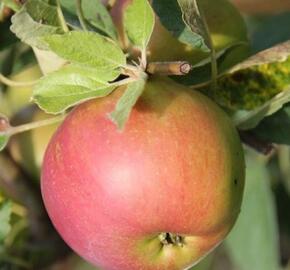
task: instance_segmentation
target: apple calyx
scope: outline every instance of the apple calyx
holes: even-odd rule
[[[176,234],[170,233],[164,232],[166,233],[161,233],[158,237],[160,241],[164,246],[167,245],[173,245],[182,247],[184,244],[184,237],[181,236]]]

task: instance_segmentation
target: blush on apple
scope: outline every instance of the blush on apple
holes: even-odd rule
[[[118,270],[173,270],[184,269],[195,264],[221,242],[230,230],[239,214],[244,184],[244,157],[238,134],[226,114],[204,95],[180,85],[168,79],[152,78],[148,81],[144,93],[135,106],[123,131],[118,130],[108,117],[123,91],[121,87],[108,97],[89,101],[78,106],[71,112],[55,134],[48,147],[43,164],[41,185],[43,198],[51,220],[62,237],[77,253],[101,269]]]

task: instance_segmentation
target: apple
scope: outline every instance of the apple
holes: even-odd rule
[[[232,228],[239,214],[244,186],[244,155],[238,135],[230,120],[218,106],[202,94],[178,84],[167,78],[151,77],[147,83],[143,94],[135,106],[124,129],[120,131],[107,115],[113,110],[124,89],[120,88],[107,97],[88,101],[78,106],[70,112],[49,143],[44,159],[41,176],[41,187],[43,199],[49,215],[56,229],[71,248],[82,257],[102,269],[115,270],[171,270],[184,269],[194,265],[219,244]]]

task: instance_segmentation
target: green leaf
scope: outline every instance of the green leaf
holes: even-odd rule
[[[125,125],[129,118],[131,111],[136,103],[138,99],[142,94],[143,93],[146,81],[145,79],[141,79],[137,81],[129,84],[127,88],[122,96],[116,105],[115,109],[109,116],[111,120],[115,123],[120,130],[124,129]]]
[[[274,98],[267,102],[262,106],[254,110],[250,111],[237,111],[235,115],[234,113],[233,120],[234,122],[237,127],[242,130],[246,130],[255,128],[264,118],[273,114],[282,108],[284,104],[290,102],[290,88],[288,88],[287,92],[286,90],[280,93],[274,97]]]
[[[160,18],[161,21],[168,30],[182,42],[190,45],[194,48],[197,48],[205,52],[209,52],[209,49],[206,44],[203,38],[199,33],[193,32],[188,25],[184,21],[182,12],[178,4],[179,1],[173,0],[153,0],[153,8]]]
[[[229,72],[230,73],[235,73],[235,72],[243,70],[262,65],[280,62],[284,62],[289,58],[290,54],[290,40],[287,41],[279,44],[275,46],[260,52],[252,56],[246,60],[241,63],[234,66]]]
[[[93,0],[95,1],[87,0],[82,0],[82,8],[85,19],[93,26],[100,30],[102,32],[114,39],[117,40],[117,34],[116,29],[112,20],[112,18],[108,11],[104,5],[101,0]]]
[[[289,41],[259,53],[251,57],[230,69],[228,73],[223,75],[218,81],[217,102],[223,106],[231,110],[246,110],[250,111],[262,106],[282,91],[289,89],[290,83],[290,43]]]
[[[290,145],[290,135],[289,137],[290,131],[290,104],[288,103],[280,110],[274,114],[270,116],[265,118],[253,131],[254,134],[259,138],[264,141],[270,142],[273,143]]]
[[[29,14],[33,19],[34,21],[39,22],[45,25],[48,25],[58,27],[60,26],[59,15],[58,17],[57,7],[53,5],[50,5],[49,3],[42,0],[28,0],[25,4],[24,8]]]
[[[271,183],[269,174],[264,163],[260,161],[257,157],[248,157],[247,162],[247,168],[246,175],[247,175],[244,198],[240,215],[236,225],[226,241],[227,247],[232,260],[238,269],[243,270],[255,269],[256,270],[276,270],[280,269],[279,265],[278,242],[277,236],[278,236],[277,216],[276,216],[274,199],[271,190]]]
[[[203,21],[202,15],[199,8],[198,3],[196,0],[177,0],[177,3],[178,2],[182,12],[182,16],[183,20],[189,29],[198,36],[199,36],[200,41],[202,44],[202,48],[204,51],[208,51],[213,48],[211,48],[211,43],[209,34]]]
[[[242,16],[236,8],[227,0],[198,0],[198,5],[203,12],[209,31],[218,60],[218,70],[219,74],[223,74],[227,70],[236,64],[242,61],[249,56],[250,49],[249,46],[247,28]],[[196,34],[193,36],[189,28],[182,19],[182,13],[178,4],[177,0],[153,0],[153,6],[163,26],[175,37],[180,41],[190,46],[188,46],[176,43],[180,49],[178,51],[165,44],[162,46],[158,44],[164,44],[160,41],[156,41],[152,38],[153,45],[157,48],[162,60],[172,60],[180,59],[190,61],[190,63],[195,64],[208,57],[209,53],[202,51],[202,40],[200,36]],[[173,79],[182,84],[189,85],[193,85],[206,83],[210,80],[211,74],[211,65],[206,65],[194,69],[188,75],[179,77]],[[163,29],[160,27],[154,32],[153,37],[159,38],[158,33]],[[187,41],[186,36],[192,37],[192,41]],[[169,50],[170,54],[167,59],[166,54]],[[160,61],[157,55],[156,59]]]
[[[126,8],[124,16],[124,26],[129,38],[133,43],[135,45],[143,50],[145,50],[147,46],[153,31],[155,20],[154,13],[148,1],[149,0],[133,0],[131,4]]]
[[[54,71],[58,70],[66,64],[67,64],[67,61],[57,55],[51,51],[44,50],[40,50],[40,49],[34,47],[33,50],[34,54],[36,58],[42,73],[44,74],[42,75],[46,75]]]
[[[11,31],[23,42],[33,47],[36,47],[40,49],[47,49],[47,45],[39,38],[49,35],[54,34],[59,32],[59,28],[55,26],[45,25],[35,21],[34,20],[29,14],[24,7],[22,10],[14,15],[13,16],[11,20],[12,22]]]
[[[10,221],[12,212],[12,206],[10,201],[6,201],[3,203],[1,203],[0,208],[0,243],[4,243],[3,242],[10,231],[11,229]]]
[[[99,34],[91,32],[71,31],[73,32],[66,33],[62,35],[53,35],[43,38],[48,45],[51,50],[61,57],[71,62],[98,69],[107,70],[115,69],[126,65],[126,57],[119,46],[111,40]]]
[[[58,71],[49,74],[40,80],[35,87],[33,94],[33,99],[39,106],[41,108],[47,112],[55,114],[63,112],[68,108],[89,99],[106,96],[113,91],[115,87],[110,85],[107,81],[114,80],[121,72],[117,70],[100,70],[74,65],[69,65]]]
[[[76,1],[68,0],[60,0],[61,6],[62,6],[62,10],[64,10],[72,14],[76,14]]]

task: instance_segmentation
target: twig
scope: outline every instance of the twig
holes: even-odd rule
[[[56,0],[57,8],[57,12],[59,20],[60,20],[61,26],[64,32],[69,32],[69,29],[66,23],[61,7],[60,2],[60,0]]]
[[[199,9],[201,19],[203,24],[205,28],[207,41],[210,48],[211,63],[212,87],[213,99],[214,97],[215,99],[217,86],[218,70],[216,55],[216,51],[215,50],[213,41],[211,36],[210,33],[209,27],[207,22],[206,19],[203,9],[198,6],[198,11]]]
[[[60,122],[64,119],[66,115],[61,115],[56,117],[38,121],[18,126],[12,127],[14,126],[9,127],[7,131],[6,130],[6,134],[10,136],[20,133],[45,126],[54,124]]]
[[[38,81],[22,82],[17,82],[9,79],[2,74],[0,72],[0,82],[7,86],[14,87],[27,87],[35,85],[37,82]]]
[[[267,155],[271,153],[275,148],[274,145],[268,142],[266,142],[258,138],[250,131],[243,131],[239,130],[239,134],[242,141],[243,142],[247,145],[254,149],[260,153]]]
[[[82,30],[88,31],[88,28],[87,28],[83,12],[82,5],[82,0],[76,0],[76,9],[78,18],[82,28],[84,29]]]

